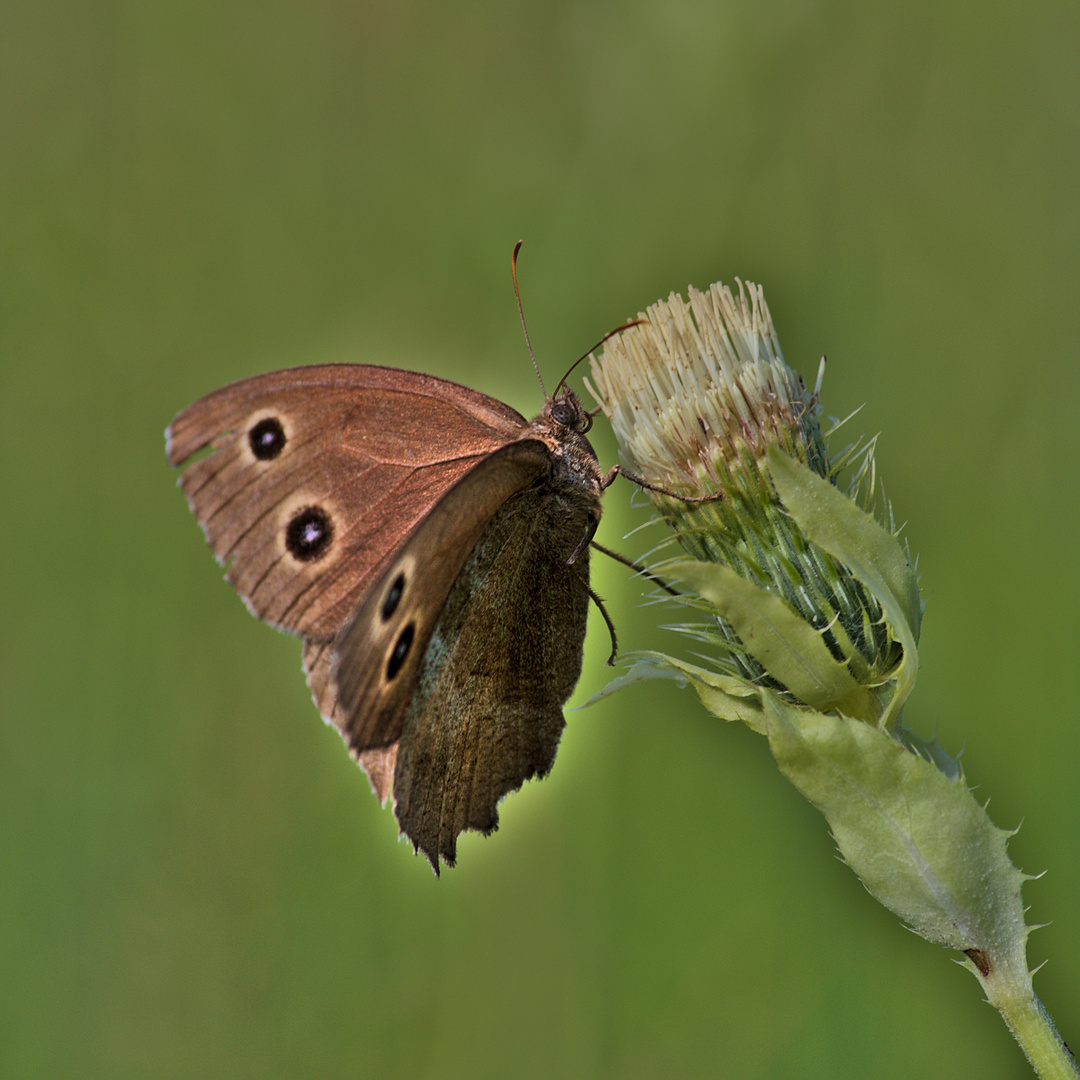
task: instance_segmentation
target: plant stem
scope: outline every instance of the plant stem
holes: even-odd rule
[[[1045,1009],[1033,991],[1030,974],[1025,968],[1022,974],[1003,967],[992,970],[984,976],[980,970],[975,971],[986,992],[989,1003],[998,1009],[1037,1075],[1044,1080],[1076,1080],[1080,1073],[1076,1059],[1062,1039]]]

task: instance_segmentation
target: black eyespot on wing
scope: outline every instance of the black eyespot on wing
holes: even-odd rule
[[[248,433],[249,445],[254,456],[259,460],[271,460],[277,457],[285,447],[286,437],[283,426],[278,418],[270,416],[261,420],[252,427]]]
[[[415,630],[415,624],[411,622],[402,630],[395,644],[387,665],[387,680],[393,680],[396,676],[408,655],[414,638]]]
[[[411,648],[415,632],[415,623],[409,622],[399,636],[387,664],[387,680],[393,680],[401,668]]]
[[[297,511],[286,526],[285,545],[292,556],[303,563],[319,559],[326,553],[333,539],[333,526],[330,518],[324,510],[317,506],[310,506]]]
[[[393,581],[384,599],[381,609],[381,614],[384,621],[388,621],[397,609],[403,594],[405,586],[405,577],[404,573],[399,573]]]

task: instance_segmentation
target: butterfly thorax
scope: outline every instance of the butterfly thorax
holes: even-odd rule
[[[572,389],[565,390],[548,400],[542,412],[530,422],[524,437],[538,438],[550,448],[552,455],[552,474],[548,480],[555,494],[568,503],[567,510],[575,517],[579,515],[594,525],[600,518],[603,475],[597,456],[586,435],[592,424],[592,419]]]

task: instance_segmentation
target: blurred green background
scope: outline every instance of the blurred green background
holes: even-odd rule
[[[412,367],[467,382],[533,415],[542,402],[521,337],[508,270],[512,243],[523,237],[522,293],[539,362],[551,382],[605,331],[670,291],[740,276],[764,283],[787,360],[811,378],[826,352],[825,412],[841,416],[866,403],[847,431],[881,435],[878,467],[919,563],[926,600],[921,679],[907,721],[957,751],[999,826],[1024,825],[1010,847],[1019,866],[1048,876],[1029,885],[1032,964],[1051,958],[1035,984],[1066,1038],[1080,1042],[1080,871],[1077,418],[1080,402],[1080,10],[1075,3],[631,2],[161,3],[12,0],[0,16],[0,472],[3,500],[0,773],[0,1074],[13,1077],[980,1077],[1027,1077],[1027,1066],[974,979],[876,905],[836,857],[824,822],[778,775],[760,738],[707,716],[688,691],[658,683],[571,715],[554,774],[506,801],[495,838],[463,837],[458,867],[436,881],[313,708],[300,671],[300,645],[254,622],[224,583],[165,462],[162,431],[178,409],[232,379],[300,363],[348,360]],[[628,647],[674,646],[621,568],[598,561],[595,575]],[[609,491],[601,539],[640,552],[630,484]],[[606,631],[593,617],[579,701],[605,683]],[[616,459],[609,432],[595,440],[605,465]]]

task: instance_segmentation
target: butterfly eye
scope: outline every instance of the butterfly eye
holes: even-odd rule
[[[414,637],[415,627],[413,623],[409,623],[404,629],[398,638],[387,664],[387,681],[394,679],[400,670],[409,652]]]
[[[282,451],[286,443],[286,437],[284,429],[279,419],[275,417],[266,417],[251,428],[248,434],[249,444],[252,452],[256,459],[262,461],[275,459]]]
[[[572,427],[576,426],[577,416],[577,412],[569,402],[565,400],[558,400],[552,405],[551,412],[551,417],[558,423],[567,427]]]
[[[326,552],[332,542],[334,530],[331,519],[323,509],[317,506],[310,506],[299,511],[291,519],[286,527],[285,546],[292,556],[303,563],[320,559]]]
[[[405,577],[403,573],[397,575],[390,587],[384,599],[381,610],[383,620],[388,621],[397,609],[403,594],[405,585]]]

